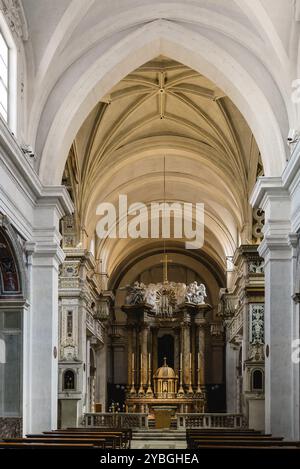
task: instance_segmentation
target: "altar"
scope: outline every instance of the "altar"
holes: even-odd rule
[[[173,369],[168,366],[165,358],[164,365],[157,370],[153,377],[154,383],[154,389],[152,393],[151,383],[144,395],[140,388],[140,393],[133,396],[133,389],[129,394],[126,401],[127,407],[129,412],[146,413],[153,416],[163,409],[164,411],[168,407],[172,417],[177,413],[204,412],[204,403],[205,405],[204,393],[199,385],[195,392],[191,388],[189,393],[184,393],[182,378],[182,369],[179,370],[180,374],[180,386],[178,390],[178,377]]]
[[[206,314],[212,307],[205,302],[206,294],[205,286],[196,282],[188,285],[168,281],[166,274],[162,283],[145,285],[136,281],[133,286],[129,286],[125,305],[121,308],[127,314],[128,344],[128,381],[126,401],[127,412],[146,413],[157,422],[164,416],[165,422],[178,413],[206,412],[205,360]]]

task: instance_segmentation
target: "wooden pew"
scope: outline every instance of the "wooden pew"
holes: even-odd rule
[[[112,431],[110,432],[116,431],[124,433],[128,438],[132,439],[132,429],[130,428],[125,428],[119,427],[121,428],[109,427],[68,427],[65,429],[63,429],[63,431],[67,431],[86,432],[95,432],[108,431]],[[58,431],[62,431],[60,430],[55,430]]]
[[[99,429],[92,431],[86,431],[80,432],[81,429],[71,430],[56,430],[49,432],[43,432],[43,435],[54,435],[65,436],[63,435],[78,437],[78,436],[83,437],[101,437],[105,438],[109,436],[119,438],[120,442],[116,446],[120,448],[126,449],[130,448],[132,436],[132,431],[127,429],[123,430],[119,430],[113,429],[109,430],[105,429]],[[27,435],[30,436],[32,435]]]
[[[285,447],[289,447],[300,448],[300,442],[276,440],[258,440],[260,439],[253,440],[249,439],[239,440],[238,439],[230,440],[221,439],[215,440],[211,440],[199,439],[195,438],[188,442],[188,449],[200,449],[203,447],[217,448],[218,447],[233,447],[235,448],[242,447],[240,448],[251,447],[263,448],[262,447],[268,448],[272,448],[276,447],[278,448]]]
[[[107,440],[107,447],[113,447],[117,449],[126,448],[130,446],[130,441],[125,440],[121,432],[117,432],[113,433],[113,432],[89,433],[78,433],[73,432],[69,433],[65,432],[61,433],[56,432],[50,433],[44,433],[40,436],[52,438],[57,438],[55,437],[64,438],[98,439],[98,438]],[[36,436],[38,435],[28,435],[29,438]]]
[[[241,435],[243,436],[223,435],[212,435],[214,436],[208,435],[210,436],[204,435],[195,435],[191,438],[201,440],[217,441],[217,440],[221,439],[225,441],[228,440],[234,440],[236,439],[240,441],[240,440],[251,441],[283,441],[283,437],[263,436],[259,436],[255,435],[253,436],[249,436]]]
[[[6,442],[0,441],[0,450],[3,449],[52,449],[54,448],[54,444],[44,443],[40,443],[18,442]],[[55,449],[95,449],[95,446],[91,444],[69,444],[57,443],[59,444],[55,444],[55,445]]]
[[[215,449],[220,448],[269,448],[292,448],[296,449],[300,448],[300,442],[294,441],[286,441],[281,437],[275,437],[269,434],[263,434],[262,432],[238,430],[225,431],[218,429],[187,429],[186,433],[187,437],[187,447],[190,449],[213,448]]]
[[[104,431],[107,432],[122,432],[123,436],[124,441],[125,440],[127,449],[131,447],[130,446],[132,438],[132,429],[128,428],[112,428],[106,427],[108,428],[96,427],[68,427],[67,429],[59,430],[55,430],[58,432],[64,431],[65,432],[73,431],[81,433],[85,432],[89,433],[96,432],[96,433]]]
[[[30,444],[41,443],[50,445],[63,444],[77,445],[86,444],[103,449],[107,448],[111,448],[115,449],[116,447],[110,439],[109,447],[106,439],[76,438],[47,438],[39,437],[37,438],[17,438],[3,439],[3,443],[19,443]]]
[[[246,451],[250,450],[254,450],[258,451],[265,450],[265,451],[272,450],[280,451],[280,452],[285,450],[290,451],[295,451],[295,452],[299,450],[299,447],[291,446],[280,446],[282,447],[274,446],[244,446],[238,445],[240,446],[234,446],[220,445],[213,447],[210,445],[200,445],[202,446],[196,449],[202,450],[206,450],[211,451],[213,448],[213,451],[224,450],[246,450]]]

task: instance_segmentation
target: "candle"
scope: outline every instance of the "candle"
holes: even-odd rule
[[[200,352],[198,352],[198,368],[200,371]]]
[[[134,353],[132,353],[132,369],[134,369]]]
[[[192,368],[191,359],[191,353],[189,353],[189,357],[190,369]]]
[[[180,353],[180,370],[182,370],[182,353]]]
[[[142,371],[142,354],[141,352],[140,359],[140,367]]]
[[[149,352],[148,356],[149,370],[151,369],[151,355]]]

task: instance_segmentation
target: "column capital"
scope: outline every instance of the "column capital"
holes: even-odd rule
[[[190,328],[191,324],[191,322],[189,320],[185,319],[181,321],[180,324],[180,328],[182,329],[186,329]]]
[[[282,232],[281,236],[279,233],[271,235],[266,235],[262,241],[258,249],[260,256],[264,258],[266,262],[268,257],[274,259],[288,260],[292,258],[297,256],[297,250],[299,243],[299,235],[296,233],[289,233],[283,234]]]
[[[37,199],[37,203],[36,207],[39,208],[43,207],[54,208],[59,212],[59,219],[66,215],[73,213],[74,209],[74,205],[67,190],[65,186],[42,186],[38,195]]]
[[[53,265],[53,261],[57,266],[63,262],[65,258],[65,254],[61,247],[60,247],[59,243],[50,240],[46,242],[36,240],[38,241],[30,241],[25,244],[26,252],[31,256],[32,262],[35,265],[46,266]]]
[[[267,203],[271,200],[278,202],[278,199],[290,200],[289,193],[287,189],[284,185],[281,177],[267,177],[263,176],[258,178],[256,183],[252,191],[250,198],[250,204],[254,207],[260,208],[265,210]]]

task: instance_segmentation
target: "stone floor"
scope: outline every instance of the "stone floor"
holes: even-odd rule
[[[143,442],[141,441],[132,441],[131,446],[132,449],[186,449],[187,447],[186,443],[180,442],[169,441],[167,440],[162,442],[161,440],[148,440]]]

